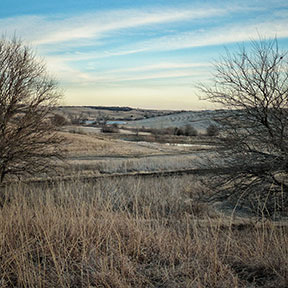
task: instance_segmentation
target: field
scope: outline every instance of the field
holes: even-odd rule
[[[56,112],[61,115],[65,116],[69,121],[82,120],[87,121],[91,123],[95,122],[96,124],[101,123],[101,124],[105,121],[122,121],[126,122],[125,127],[143,128],[141,127],[150,128],[156,128],[181,127],[188,124],[193,126],[199,132],[204,133],[207,127],[212,124],[215,124],[215,119],[221,117],[227,113],[225,110],[215,110],[193,111],[184,111],[162,110],[150,110],[134,109],[126,107],[123,108],[119,107],[113,107],[116,109],[106,109],[103,107],[98,107],[97,109],[90,107],[74,107],[66,107],[58,108]]]
[[[208,159],[214,156],[219,144],[217,138],[204,135],[205,127],[214,120],[206,113],[182,112],[170,115],[162,115],[133,121],[117,133],[101,133],[100,128],[71,125],[60,127],[58,133],[66,139],[66,151],[67,157],[60,170],[50,175],[41,175],[7,183],[0,188],[5,196],[1,202],[0,218],[0,287],[193,287],[288,287],[288,229],[286,221],[274,221],[256,218],[237,207],[229,206],[224,203],[204,201],[213,193],[204,183],[213,171],[205,170]],[[202,134],[195,136],[154,135],[149,132],[141,134],[133,127],[160,128],[171,127],[171,123],[187,123],[192,121]],[[113,111],[108,113],[123,113]]]
[[[115,139],[103,140],[96,137],[84,135],[79,141],[74,147],[70,146],[70,157],[67,163],[80,171],[87,169],[94,170],[104,173],[109,173],[116,172],[123,173],[131,171],[159,171],[183,169],[197,167],[197,164],[200,160],[200,156],[203,152],[207,153],[206,150],[208,145],[204,146],[198,143],[190,144],[192,146],[181,146],[167,145],[167,143],[145,142],[147,141],[134,142]],[[75,141],[78,136],[73,135]],[[77,153],[72,153],[75,149]],[[86,143],[81,144],[82,140]],[[93,145],[95,140],[97,144]]]

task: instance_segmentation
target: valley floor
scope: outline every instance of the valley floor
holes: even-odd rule
[[[106,135],[79,130],[75,132],[60,132],[67,140],[67,159],[58,175],[51,181],[36,177],[25,182],[15,182],[1,186],[2,199],[0,213],[0,287],[185,287],[288,287],[288,228],[286,223],[256,219],[247,215],[238,215],[236,209],[231,208],[230,215],[203,201],[203,197],[214,193],[204,185],[206,175],[170,174],[168,178],[163,172],[201,169],[208,157],[213,157],[218,142],[204,137],[178,138],[179,142],[193,145],[167,145],[163,138],[137,139],[140,141],[127,141],[127,135]],[[160,172],[152,177],[144,177],[141,172]],[[69,176],[68,182],[63,180]]]

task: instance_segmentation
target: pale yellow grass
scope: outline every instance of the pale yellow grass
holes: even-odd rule
[[[100,156],[106,155],[110,156],[117,155],[145,155],[158,152],[152,148],[140,146],[136,144],[125,141],[109,138],[109,136],[100,136],[96,134],[82,134],[66,132],[59,132],[67,141],[66,147],[68,156],[87,155],[96,155]]]
[[[150,287],[184,288],[189,287],[201,288],[250,287],[288,287],[288,232],[286,227],[278,227],[272,223],[254,224],[253,222],[240,224],[217,217],[209,218],[206,212],[207,206],[197,202],[197,195],[205,193],[204,189],[194,178],[186,177],[148,179],[136,178],[103,180],[91,183],[77,181],[70,183],[59,182],[49,186],[37,186],[13,185],[5,189],[6,201],[0,211],[0,282],[2,287]]]

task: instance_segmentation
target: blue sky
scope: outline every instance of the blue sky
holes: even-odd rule
[[[196,1],[180,0],[176,1],[128,0],[124,1],[118,0],[52,0],[48,1],[30,0],[0,0],[0,33],[9,37],[15,34],[35,49],[37,53],[47,64],[47,68],[52,75],[57,78],[64,91],[65,96],[62,105],[110,105],[170,109],[209,109],[214,107],[208,102],[199,101],[195,84],[209,80],[212,71],[211,62],[218,58],[225,48],[234,49],[238,44],[257,38],[259,34],[263,37],[278,37],[281,48],[288,49],[288,2],[281,0],[242,1],[208,0]]]

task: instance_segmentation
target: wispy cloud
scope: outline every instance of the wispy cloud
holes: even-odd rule
[[[202,29],[194,31],[179,33],[172,35],[146,40],[136,44],[133,49],[137,51],[137,47],[142,47],[142,51],[159,51],[176,50],[203,46],[220,45],[230,43],[242,42],[253,39],[257,39],[260,35],[269,38],[273,38],[276,36],[279,38],[284,38],[288,37],[287,18],[284,18],[271,21],[260,22],[256,23],[244,24],[242,23],[230,24],[223,26],[210,29]]]
[[[196,75],[200,75],[196,72],[188,71],[187,72],[183,71],[163,71],[165,72],[152,73],[137,75],[119,75],[115,76],[111,75],[103,76],[98,77],[100,76],[91,77],[90,81],[88,81],[84,84],[91,82],[95,84],[98,83],[113,83],[120,82],[137,81],[161,79],[176,78],[191,77]]]
[[[287,21],[284,17],[277,20],[254,23],[248,23],[243,25],[243,23],[236,23],[210,29],[202,29],[194,31],[184,32],[179,32],[168,36],[164,36],[127,44],[107,51],[100,51],[69,53],[60,56],[63,61],[82,61],[92,59],[99,59],[117,56],[129,55],[146,52],[169,51],[198,47],[217,45],[222,45],[246,41],[253,39],[257,39],[260,35],[267,38],[271,37],[286,38],[288,37]]]
[[[181,69],[197,68],[202,67],[208,67],[211,65],[208,63],[174,63],[168,62],[162,63],[161,62],[156,64],[148,65],[133,67],[126,68],[114,70],[109,71],[109,73],[114,73],[133,72],[143,72],[157,70],[162,70]]]
[[[167,36],[158,37],[142,41],[134,42],[108,50],[96,49],[96,51],[83,52],[70,52],[65,54],[50,56],[47,58],[51,69],[67,82],[84,83],[108,83],[124,81],[133,81],[162,78],[194,77],[196,72],[184,71],[183,70],[192,68],[199,73],[199,68],[210,65],[204,62],[200,63],[185,63],[159,62],[154,64],[128,67],[117,69],[110,69],[101,71],[102,76],[100,78],[93,70],[98,67],[92,64],[87,63],[87,68],[85,73],[81,69],[76,67],[72,68],[70,64],[77,61],[98,60],[110,57],[125,56],[133,54],[179,50],[196,47],[215,45],[221,45],[231,43],[244,41],[257,38],[259,33],[266,37],[288,37],[287,22],[284,12],[283,14],[276,19],[268,19],[265,21],[260,21],[256,19],[245,24],[241,22],[237,23],[230,23],[209,29],[205,28],[192,31],[181,32],[177,31]],[[151,73],[158,70],[165,70],[167,71],[163,72]],[[161,20],[169,18],[162,16]],[[142,72],[150,72],[140,75],[138,75]],[[130,23],[128,20],[125,27]],[[167,70],[174,70],[177,72],[168,71]],[[119,77],[119,73],[124,74]],[[207,15],[213,13],[210,11]]]
[[[258,38],[258,34],[264,37],[288,38],[287,20],[288,12],[287,0],[265,0],[244,0],[240,2],[236,0],[194,1],[187,0],[185,5],[175,4],[174,7],[165,4],[161,6],[139,7],[136,2],[131,9],[121,9],[113,10],[106,6],[106,10],[74,13],[69,15],[64,13],[55,15],[46,14],[19,16],[0,19],[0,34],[17,35],[35,47],[39,54],[45,57],[49,71],[56,76],[65,87],[82,88],[87,92],[89,87],[132,87],[139,84],[148,89],[150,85],[161,83],[168,85],[182,87],[192,79],[207,76],[209,67],[206,56],[218,48],[213,45],[223,45]],[[210,46],[203,55],[198,47],[206,47]],[[194,51],[198,52],[193,56]]]
[[[117,30],[131,28],[137,28],[135,27],[171,22],[184,21],[188,19],[197,19],[205,17],[209,17],[218,15],[222,15],[226,12],[222,9],[194,10],[171,10],[169,9],[165,11],[140,11],[136,10],[112,11],[103,13],[87,14],[77,17],[67,18],[59,23],[56,20],[53,24],[59,27],[56,31],[51,31],[48,35],[35,41],[36,44],[43,44],[70,41],[80,39],[100,37],[105,33]]]
[[[86,13],[79,16],[61,16],[57,17],[35,16],[23,16],[4,19],[0,20],[0,27],[4,27],[4,31],[8,33],[15,32],[25,36],[36,45],[59,43],[84,39],[92,39],[106,37],[102,34],[122,29],[135,28],[141,26],[160,24],[164,24],[168,22],[173,22],[210,17],[214,17],[223,15],[227,13],[226,9],[211,8],[209,9],[179,9],[177,10],[168,8],[160,9],[155,9],[151,8],[143,11],[135,9],[108,11],[104,12]]]
[[[201,75],[204,73],[201,68],[210,66],[206,63],[161,63],[159,64],[113,70],[109,70],[101,73],[89,72],[83,72],[79,69],[72,68],[66,63],[60,62],[55,59],[55,61],[49,61],[49,70],[52,71],[60,77],[62,81],[71,84],[88,85],[92,83],[94,84],[101,83],[101,84],[108,83],[123,82],[145,80],[153,80],[160,79],[193,77]]]
[[[220,44],[247,40],[256,36],[259,31],[269,37],[273,36],[284,37],[288,37],[287,22],[287,12],[283,11],[276,11],[275,14],[276,19],[269,20],[262,22],[256,19],[253,23],[247,24],[239,23],[239,25],[231,23],[221,27],[197,29],[195,31],[192,24],[191,31],[179,32],[176,28],[175,33],[137,42],[131,43],[125,46],[121,45],[116,48],[105,49],[100,51],[80,52],[82,47],[91,45],[92,47],[103,46],[116,36],[110,34],[116,31],[131,29],[138,31],[143,27],[148,26],[152,27],[163,24],[208,19],[215,21],[215,17],[224,16],[237,11],[248,11],[252,9],[262,10],[268,4],[264,1],[262,6],[258,7],[247,5],[244,7],[237,4],[231,5],[224,8],[211,8],[203,7],[201,8],[185,7],[181,9],[163,8],[153,8],[142,10],[133,9],[105,11],[92,13],[85,13],[79,16],[58,15],[53,17],[49,16],[22,16],[4,19],[0,19],[0,32],[10,34],[16,33],[33,44],[39,47],[40,51],[45,54],[49,54],[54,51],[72,51],[62,56],[68,61],[76,61],[133,54],[146,51],[157,50],[174,50],[192,47]],[[282,1],[278,1],[278,5],[283,5]],[[76,53],[73,47],[77,47]]]

